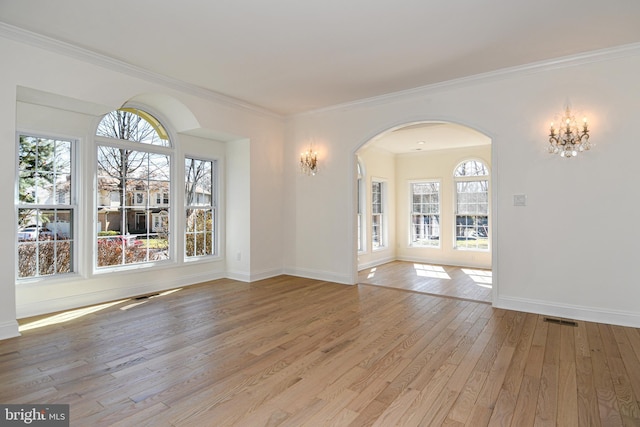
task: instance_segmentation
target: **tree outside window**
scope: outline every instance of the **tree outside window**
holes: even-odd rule
[[[73,258],[74,244],[73,238],[75,207],[74,163],[73,152],[75,143],[71,141],[25,135],[20,135],[18,153],[18,199],[17,206],[18,230],[17,234],[18,266],[18,278],[29,278],[74,272]]]
[[[156,118],[141,110],[125,108],[107,114],[100,123],[97,130],[97,220],[99,227],[97,246],[97,267],[103,267],[150,262],[169,258],[170,249],[169,245],[170,237],[169,233],[171,170],[171,145],[166,131]]]
[[[215,179],[216,165],[215,161],[190,158],[185,158],[185,209],[186,213],[185,246],[185,257],[190,258],[216,254],[216,212]]]
[[[456,249],[489,250],[489,190],[488,169],[482,161],[471,160],[461,163],[454,172],[454,178],[456,186]]]

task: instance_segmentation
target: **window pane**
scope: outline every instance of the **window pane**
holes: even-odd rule
[[[97,170],[98,186],[98,252],[97,263],[98,267],[148,262],[169,258],[169,246],[171,157],[169,153],[151,152],[136,148],[135,144],[122,143],[117,146],[103,144],[98,147],[98,166]],[[155,117],[144,111],[133,108],[123,108],[112,112],[103,117],[96,132],[96,136],[164,147],[171,147],[167,131]]]
[[[96,135],[104,137],[133,141],[148,144],[169,147],[170,145],[167,132],[157,119],[148,113],[137,109],[124,108],[119,110],[113,111],[104,116],[99,125],[97,130]]]
[[[73,228],[74,204],[72,176],[72,142],[23,135],[19,136],[18,161],[18,229],[17,233],[18,277],[22,278],[52,275],[73,272]],[[55,208],[63,205],[62,209]]]
[[[489,234],[488,225],[489,199],[488,195],[489,183],[486,179],[470,179],[466,177],[483,176],[488,176],[488,168],[481,161],[466,161],[458,166],[454,174],[456,178],[456,248],[463,249],[485,250],[489,248]]]
[[[169,259],[169,221],[170,155],[152,153],[106,146],[99,146],[98,151],[98,222],[99,226],[97,266],[101,267],[140,263],[165,259]]]
[[[384,197],[383,193],[384,189],[383,183],[374,181],[372,184],[372,248],[380,248],[385,246],[383,225],[384,227],[384,207],[383,203]]]
[[[440,210],[439,199],[439,182],[411,183],[412,201],[411,232],[411,239],[410,243],[412,246],[427,247],[439,247],[440,243],[440,221],[439,214]]]
[[[185,205],[186,209],[185,240],[185,257],[191,257],[211,255],[215,254],[215,216],[214,211],[215,207],[214,180],[215,161],[190,158],[185,158]]]
[[[484,176],[488,175],[488,170],[484,163],[479,161],[467,161],[460,164],[456,169],[454,173],[454,177],[475,176]]]

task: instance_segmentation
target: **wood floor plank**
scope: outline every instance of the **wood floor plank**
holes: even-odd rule
[[[516,399],[511,425],[516,426],[530,426],[534,425],[536,410],[536,406],[540,385],[540,380],[541,376],[548,330],[548,323],[543,321],[542,316],[536,316],[535,329],[531,342],[531,346],[528,353],[526,363],[524,369],[524,375]]]
[[[418,276],[413,263],[396,263],[377,270],[377,280],[392,279],[406,288],[372,285],[349,286],[285,275],[248,284],[227,279],[182,288],[138,300],[129,299],[69,313],[60,313],[21,321],[23,325],[64,319],[62,323],[25,330],[22,336],[0,342],[0,400],[4,403],[68,403],[71,407],[72,425],[181,426],[203,425],[238,426],[335,426],[390,425],[405,426],[572,425],[607,426],[640,424],[638,397],[640,369],[640,333],[638,329],[583,322],[574,327],[544,322],[542,316],[493,308],[484,301],[472,302],[477,286],[468,273],[450,266],[438,272],[450,278]],[[473,286],[454,295],[434,295],[457,282]]]
[[[586,326],[588,339],[591,352],[591,356],[593,375],[593,379],[596,395],[598,402],[598,409],[601,425],[606,426],[623,426],[615,391],[604,348],[604,343],[602,340],[598,324],[592,323],[587,323]]]

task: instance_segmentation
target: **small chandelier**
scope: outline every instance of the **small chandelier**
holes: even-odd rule
[[[556,128],[551,122],[550,130],[548,152],[552,154],[560,154],[560,156],[568,158],[574,157],[579,153],[590,149],[591,145],[589,141],[589,132],[586,118],[583,118],[582,129],[579,128],[575,118],[571,113],[568,106],[561,120],[561,124]]]
[[[317,152],[313,151],[310,148],[304,152],[300,154],[300,170],[307,175],[315,175],[318,171]]]

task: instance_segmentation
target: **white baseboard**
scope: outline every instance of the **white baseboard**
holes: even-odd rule
[[[283,269],[279,268],[280,269],[269,269],[261,271],[256,272],[252,272],[250,276],[250,281],[252,282],[266,279],[279,276],[283,274],[285,274],[284,273]]]
[[[245,271],[227,271],[225,275],[226,278],[239,281],[246,282],[251,282],[251,275]]]
[[[313,279],[318,280],[350,285],[353,284],[350,276],[346,275],[336,274],[335,272],[318,270],[309,269],[289,268],[285,268],[283,272],[285,274],[300,277],[309,278]]]
[[[397,258],[393,257],[389,257],[385,258],[372,261],[366,263],[358,264],[358,271],[379,266],[387,263],[392,262],[397,260]]]
[[[545,301],[541,301],[502,296],[498,296],[494,301],[493,307],[497,308],[506,309],[538,314],[561,318],[601,323],[640,328],[640,314],[634,312],[630,312],[606,310],[600,308],[579,306],[553,303]]]
[[[2,340],[16,337],[21,335],[19,331],[19,326],[17,321],[14,320],[12,321],[0,323],[0,340]]]

